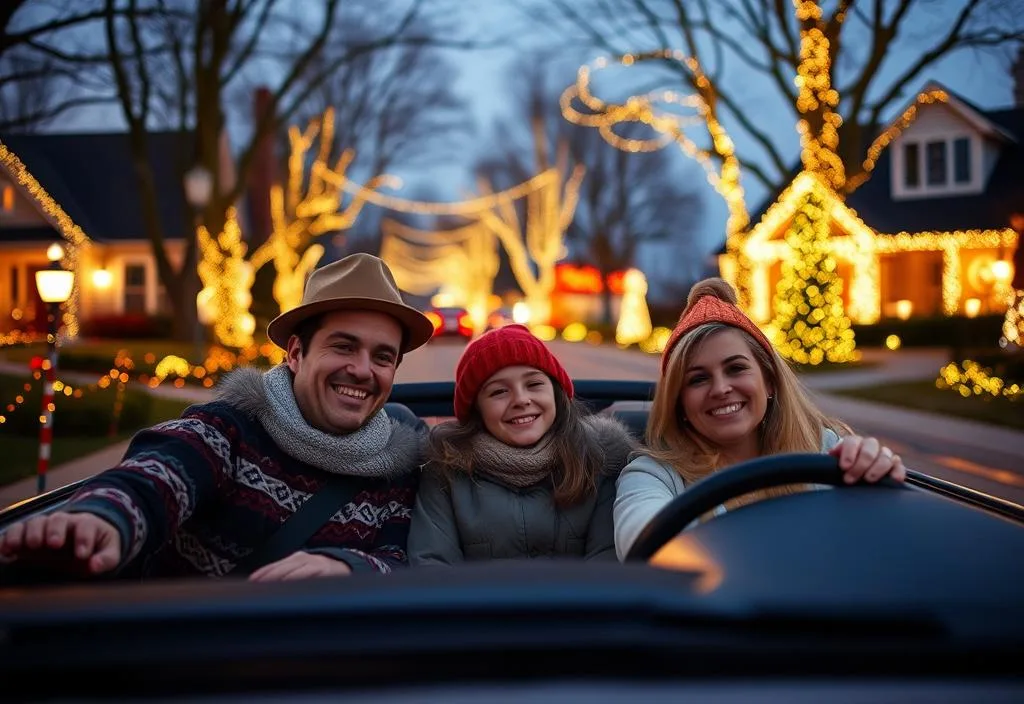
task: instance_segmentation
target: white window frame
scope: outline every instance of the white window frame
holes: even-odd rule
[[[983,145],[980,136],[966,131],[948,134],[923,136],[919,138],[899,140],[892,145],[892,173],[891,192],[895,200],[905,200],[956,195],[979,194],[983,192],[982,172],[983,168]],[[946,142],[946,179],[944,184],[928,184],[927,161],[927,145],[933,142]],[[958,139],[967,139],[969,143],[968,153],[970,173],[970,180],[962,183],[955,182],[955,145]],[[907,186],[906,181],[905,149],[907,144],[918,144],[918,169],[919,181],[917,186]]]
[[[121,289],[118,301],[118,307],[122,315],[130,314],[125,304],[128,286],[127,281],[127,268],[132,267],[141,267],[144,273],[144,277],[142,289],[144,304],[143,315],[151,315],[154,309],[155,301],[152,283],[153,279],[151,263],[144,259],[125,258],[121,262]]]

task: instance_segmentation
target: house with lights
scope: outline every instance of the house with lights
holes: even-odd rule
[[[898,119],[884,130],[871,157],[876,165],[869,178],[844,199],[813,173],[802,171],[755,216],[743,246],[753,265],[751,276],[751,315],[762,324],[772,320],[774,292],[790,249],[784,239],[794,214],[810,192],[818,196],[831,217],[830,248],[839,268],[847,314],[856,323],[871,323],[887,318],[996,314],[1006,311],[1019,233],[1010,226],[1024,213],[1024,89],[1018,76],[1017,105],[1005,110],[982,110],[936,83],[929,84]],[[736,269],[729,254],[720,254],[719,262],[722,272]]]
[[[36,289],[34,273],[48,265],[46,250],[55,241],[66,250],[62,264],[75,272],[75,289],[66,306],[65,319],[71,332],[102,320],[105,328],[117,328],[118,320],[152,320],[170,313],[144,224],[141,202],[127,132],[62,134],[44,133],[0,135],[0,333],[14,331],[37,332],[45,329],[46,311]],[[157,206],[168,255],[176,268],[183,259],[187,232],[195,225],[185,197],[183,175],[192,165],[193,137],[190,133],[160,132],[148,134],[149,159],[159,196]],[[230,179],[231,162],[226,139],[222,142],[222,179]]]

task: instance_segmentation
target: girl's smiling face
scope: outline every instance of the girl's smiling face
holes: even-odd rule
[[[553,425],[556,417],[556,404],[553,382],[544,372],[533,367],[518,365],[503,368],[490,377],[482,386],[477,396],[476,403],[485,427],[490,434],[508,446],[527,447],[536,444]]]

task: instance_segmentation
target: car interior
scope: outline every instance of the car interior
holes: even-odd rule
[[[350,698],[368,702],[569,701],[810,701],[1007,702],[1024,700],[1024,507],[912,472],[906,484],[844,486],[834,458],[820,455],[778,455],[738,465],[699,482],[661,511],[622,563],[557,560],[499,561],[260,585],[238,579],[135,582],[113,579],[76,581],[0,568],[0,677],[6,701],[74,700],[313,701]],[[594,412],[614,413],[641,438],[654,383],[578,380],[576,393]],[[452,415],[452,383],[396,384],[387,413],[413,425]],[[715,505],[757,489],[798,483],[832,485],[836,489],[776,497],[708,518]],[[74,489],[72,485],[1,511],[0,528],[29,513],[59,506]]]

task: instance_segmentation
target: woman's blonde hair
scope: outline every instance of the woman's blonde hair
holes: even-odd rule
[[[709,338],[725,330],[734,330],[742,336],[773,392],[758,431],[760,455],[796,452],[821,452],[823,428],[828,428],[842,435],[850,431],[845,425],[825,416],[813,403],[788,363],[772,348],[767,348],[745,330],[720,322],[707,322],[686,332],[671,351],[663,374],[657,386],[646,428],[647,453],[656,460],[672,466],[688,485],[724,467],[721,451],[694,430],[685,420],[681,400],[681,392],[689,360]],[[709,279],[695,284],[688,297],[686,311],[701,297],[711,295],[735,306],[736,296],[732,288],[721,279]],[[783,487],[755,494],[750,499],[773,495],[793,493],[803,487]],[[750,503],[748,499],[737,503]]]

